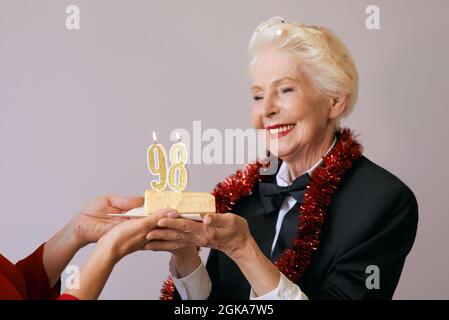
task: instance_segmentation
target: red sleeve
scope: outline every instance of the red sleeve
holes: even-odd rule
[[[27,294],[26,299],[32,300],[47,299],[54,299],[60,297],[60,291],[61,283],[59,278],[54,287],[50,287],[48,277],[43,264],[44,243],[42,245],[26,258],[16,263],[16,266],[22,274],[25,281]]]

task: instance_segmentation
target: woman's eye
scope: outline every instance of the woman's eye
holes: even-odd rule
[[[260,96],[255,96],[252,98],[256,101],[260,100],[263,98]]]
[[[293,88],[289,87],[281,89],[281,92],[284,93],[292,92],[293,90]]]

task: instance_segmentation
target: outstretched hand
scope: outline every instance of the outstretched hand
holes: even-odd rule
[[[72,221],[74,223],[75,235],[82,246],[91,243],[97,242],[100,238],[117,225],[127,220],[127,218],[109,216],[108,214],[120,214],[142,205],[144,200],[143,197],[134,196],[105,195],[92,199],[85,205],[81,211]]]

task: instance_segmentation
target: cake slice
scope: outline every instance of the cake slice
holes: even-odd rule
[[[146,214],[150,214],[160,209],[171,208],[177,210],[177,212],[181,214],[188,213],[211,213],[216,212],[215,199],[213,195],[209,193],[199,192],[184,192],[162,191],[158,192],[149,189],[145,191],[145,199],[144,206]]]

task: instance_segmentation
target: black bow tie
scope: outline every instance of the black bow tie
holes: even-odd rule
[[[275,211],[279,211],[286,196],[292,196],[299,203],[303,203],[305,190],[305,187],[309,184],[310,180],[309,175],[306,173],[301,176],[295,179],[291,185],[286,187],[281,187],[276,184],[276,182],[259,182],[259,190],[266,213],[270,213]]]

